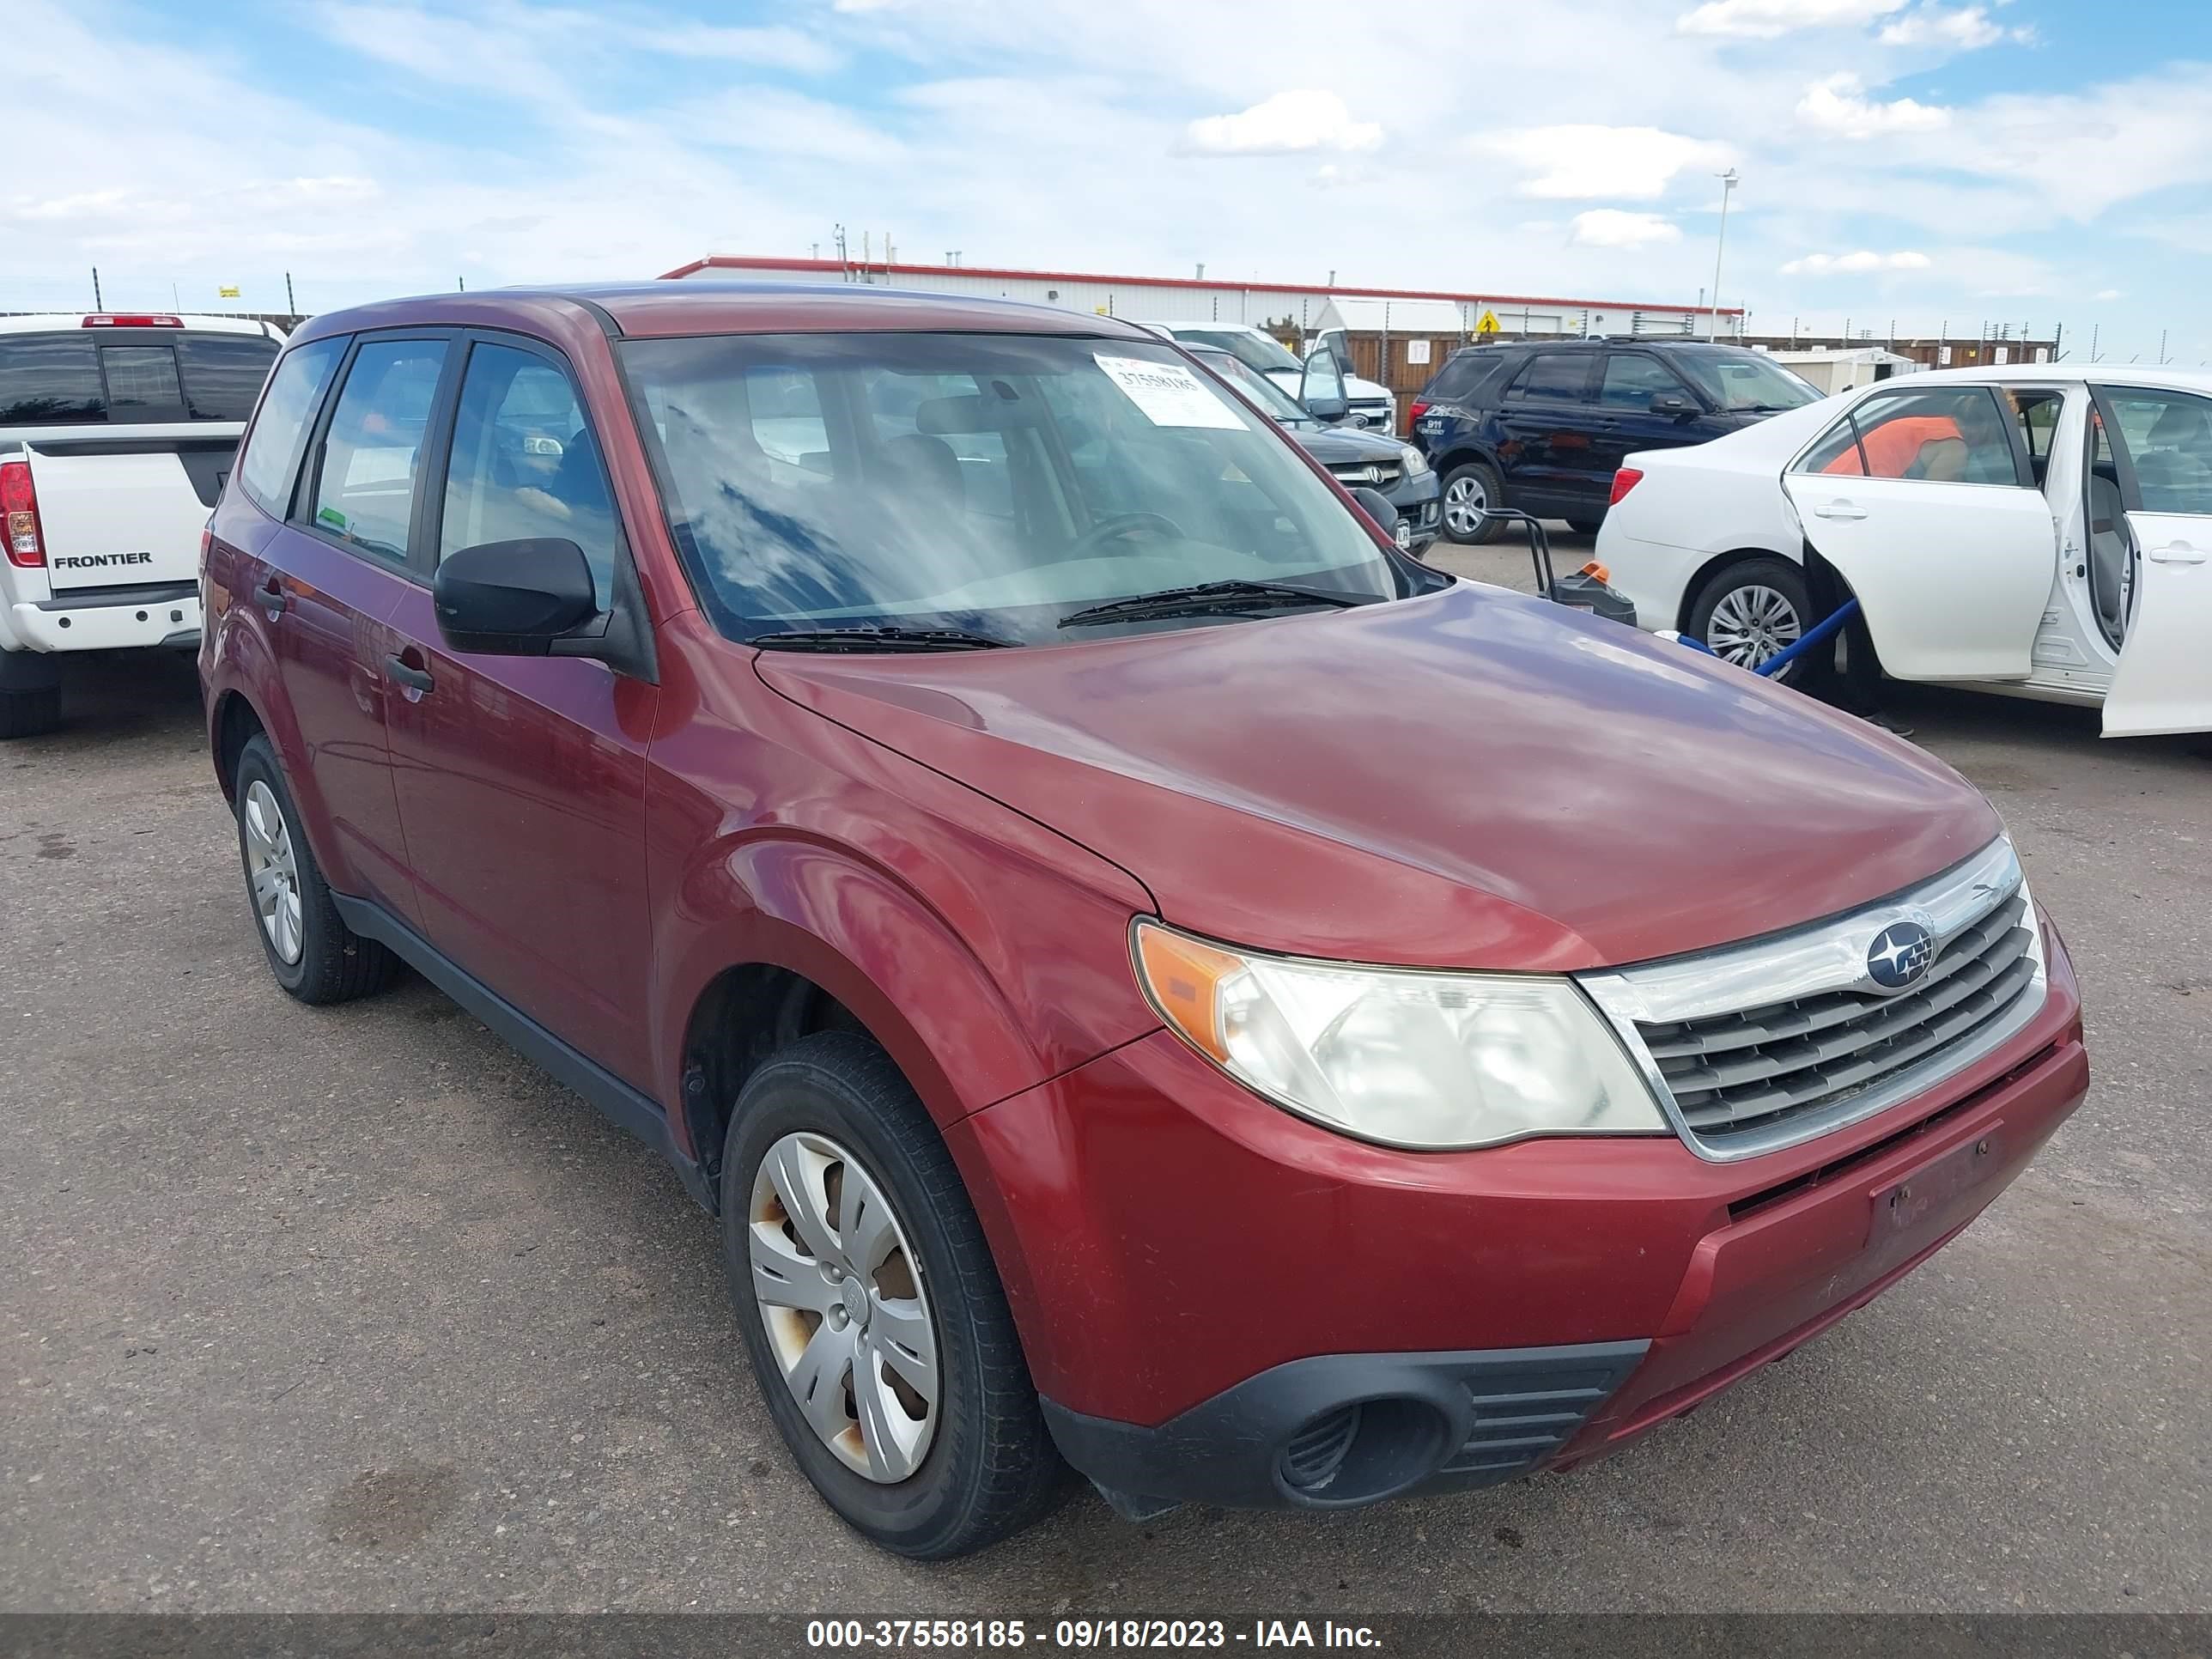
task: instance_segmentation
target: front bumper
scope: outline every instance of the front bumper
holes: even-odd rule
[[[1417,554],[1435,541],[1441,530],[1440,491],[1435,473],[1431,471],[1413,478],[1402,479],[1397,486],[1384,494],[1399,513],[1401,523],[1408,526],[1409,534],[1405,550]]]
[[[951,1139],[993,1237],[1050,1425],[1068,1460],[1133,1514],[1173,1501],[1340,1508],[1409,1492],[1485,1484],[1607,1453],[1796,1346],[1871,1298],[1963,1229],[2015,1177],[2085,1094],[2088,1078],[2072,971],[2054,934],[2045,1005],[2017,1040],[1932,1091],[1846,1130],[1730,1166],[1703,1162],[1672,1137],[1534,1140],[1480,1152],[1414,1155],[1343,1139],[1256,1101],[1162,1032],[954,1125]]]

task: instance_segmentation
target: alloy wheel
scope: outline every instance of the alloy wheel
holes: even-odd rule
[[[1454,479],[1444,490],[1443,513],[1448,526],[1457,537],[1471,537],[1479,530],[1489,505],[1486,490],[1480,477],[1470,474]]]
[[[1715,605],[1707,623],[1705,642],[1714,653],[1739,666],[1755,669],[1800,639],[1803,624],[1790,599],[1771,587],[1758,584],[1748,584],[1729,590]]]
[[[902,1225],[880,1186],[845,1147],[819,1133],[794,1133],[774,1142],[755,1172],[747,1221],[752,1286],[769,1346],[805,1419],[820,1441],[850,1469],[881,1485],[912,1476],[927,1455],[938,1423],[940,1390],[938,1345],[929,1303]]]
[[[246,788],[242,815],[248,877],[257,915],[272,948],[282,961],[291,965],[300,960],[304,943],[302,909],[296,856],[288,823],[273,792],[264,781],[255,779]]]

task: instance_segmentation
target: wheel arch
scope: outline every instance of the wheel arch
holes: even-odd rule
[[[227,801],[235,803],[237,768],[244,749],[254,736],[267,736],[267,725],[245,691],[234,688],[222,692],[210,713],[210,724],[212,757],[221,790]]]
[[[1788,552],[1764,546],[1744,546],[1716,554],[1701,564],[1684,584],[1673,626],[1679,630],[1688,631],[1692,616],[1709,586],[1732,567],[1759,559],[1778,559],[1805,568],[1807,561],[1802,551]]]

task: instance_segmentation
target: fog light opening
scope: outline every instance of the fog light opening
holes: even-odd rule
[[[1411,1398],[1388,1398],[1356,1402],[1326,1412],[1310,1420],[1285,1443],[1278,1462],[1278,1475],[1286,1492],[1303,1503],[1319,1505],[1350,1505],[1376,1501],[1418,1483],[1435,1469],[1446,1450],[1447,1426],[1442,1415],[1428,1403]]]

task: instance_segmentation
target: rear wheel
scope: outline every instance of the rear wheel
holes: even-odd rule
[[[235,770],[236,811],[241,859],[258,933],[273,976],[291,996],[308,1004],[332,1004],[363,996],[384,987],[396,963],[383,944],[356,935],[343,921],[316,862],[268,738],[257,735],[244,744]]]
[[[1687,632],[1721,658],[1745,668],[1758,668],[1801,638],[1813,621],[1804,571],[1794,563],[1770,557],[1747,559],[1727,567],[1706,584],[1692,609]]]
[[[1444,534],[1454,542],[1464,544],[1486,544],[1494,539],[1502,527],[1498,521],[1483,516],[1488,509],[1504,506],[1502,486],[1496,471],[1484,462],[1469,462],[1453,468],[1443,479],[1442,494]]]
[[[731,1118],[720,1179],[726,1270],[742,1331],[770,1415],[803,1472],[840,1517],[883,1548],[920,1559],[967,1554],[1011,1535],[1044,1511],[1061,1473],[987,1243],[950,1156],[910,1087],[879,1047],[859,1034],[830,1030],[805,1037],[769,1060],[747,1081]]]

